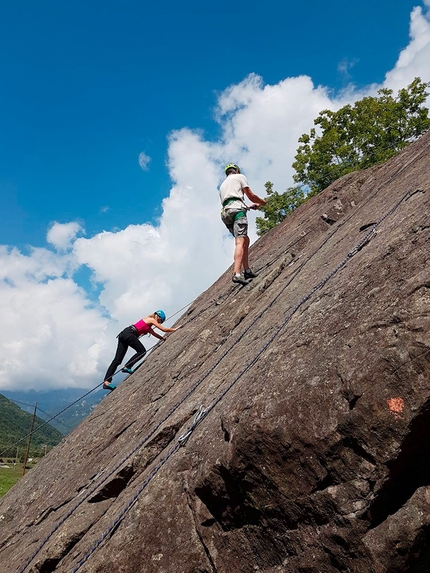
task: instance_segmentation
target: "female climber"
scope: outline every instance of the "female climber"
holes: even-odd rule
[[[131,367],[142,358],[146,355],[146,349],[140,341],[139,337],[145,334],[150,334],[163,341],[166,339],[152,329],[154,327],[166,333],[173,332],[177,329],[163,327],[162,324],[167,318],[163,310],[157,310],[152,314],[127,327],[117,335],[118,344],[115,356],[106,373],[103,385],[103,389],[113,391],[116,387],[111,382],[114,373],[123,360],[129,346],[137,352],[128,360],[121,372],[132,373]]]

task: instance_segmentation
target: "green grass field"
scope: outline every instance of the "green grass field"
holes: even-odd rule
[[[16,465],[14,468],[13,464],[8,464],[9,466],[8,468],[0,467],[0,497],[2,496],[18,481],[22,474],[22,464]]]

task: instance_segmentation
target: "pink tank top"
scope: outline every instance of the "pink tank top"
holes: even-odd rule
[[[133,325],[137,330],[138,332],[138,336],[149,333],[151,331],[151,327],[145,322],[144,323],[143,318]]]

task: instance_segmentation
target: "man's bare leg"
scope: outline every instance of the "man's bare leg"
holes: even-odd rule
[[[249,243],[249,237],[236,237],[235,240],[234,264],[234,274],[241,274],[242,265],[245,252],[246,250],[246,257],[248,256],[247,252]]]
[[[248,236],[247,236],[243,238],[245,239],[244,243],[242,259],[242,263],[243,269],[244,271],[248,269],[249,269],[249,264],[248,255],[250,240]]]

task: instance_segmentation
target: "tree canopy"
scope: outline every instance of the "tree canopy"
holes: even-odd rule
[[[347,105],[337,111],[323,110],[313,122],[320,129],[312,128],[310,134],[303,134],[299,139],[299,144],[293,165],[296,172],[292,179],[297,183],[308,186],[312,193],[318,193],[338,178],[352,171],[364,169],[385,161],[429,129],[430,125],[428,110],[424,105],[428,94],[427,89],[430,83],[422,82],[420,78],[415,78],[409,86],[398,91],[397,97],[393,97],[393,90],[385,88],[378,91],[378,97],[366,97],[356,102],[353,106]]]
[[[412,142],[430,128],[429,110],[424,106],[428,93],[427,89],[430,85],[417,77],[407,88],[400,89],[396,97],[393,96],[393,90],[385,88],[378,91],[378,97],[365,97],[352,105],[346,105],[337,111],[323,110],[314,121],[314,125],[309,134],[303,134],[299,139],[299,145],[293,166],[295,172],[293,179],[297,186],[288,188],[282,195],[273,190],[273,183],[269,181],[265,184],[267,195],[267,205],[261,208],[265,218],[256,218],[257,234],[261,235],[282,221],[290,213],[309,197],[321,191],[338,178],[353,171],[364,169],[385,161]]]
[[[263,212],[264,217],[256,217],[257,234],[260,236],[284,220],[286,216],[299,206],[307,198],[301,186],[292,187],[288,188],[285,193],[280,194],[273,189],[273,183],[269,181],[265,183],[266,193],[266,205],[258,208]]]

